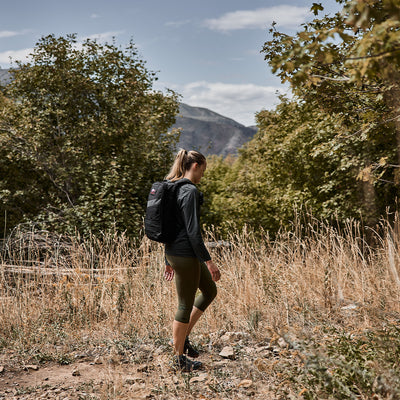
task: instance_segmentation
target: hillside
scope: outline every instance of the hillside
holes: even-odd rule
[[[179,146],[186,149],[195,149],[207,154],[227,155],[236,153],[238,148],[251,139],[258,129],[254,127],[247,127],[229,118],[223,116],[205,108],[197,107],[193,107],[181,102],[180,107],[180,112],[175,123],[174,128],[181,128],[182,131]]]

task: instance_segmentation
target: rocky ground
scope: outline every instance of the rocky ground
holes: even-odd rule
[[[256,341],[245,333],[235,332],[227,332],[208,337],[193,337],[193,341],[201,351],[200,361],[204,363],[204,369],[191,373],[174,373],[170,366],[172,353],[169,343],[142,342],[134,343],[115,343],[111,345],[76,351],[59,357],[59,362],[42,360],[37,363],[37,357],[21,360],[11,351],[2,354],[0,370],[0,399],[16,399],[20,400],[53,399],[65,400],[70,399],[231,399],[267,399],[290,398],[278,396],[280,376],[278,365],[283,362],[297,362],[298,354],[283,338],[267,339]]]

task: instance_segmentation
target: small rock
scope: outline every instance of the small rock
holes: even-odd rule
[[[103,364],[104,360],[103,361],[103,357],[101,357],[97,356],[94,360],[93,363],[94,365],[98,365]]]
[[[231,343],[236,342],[249,336],[248,335],[248,334],[244,332],[227,332],[219,339],[224,343]]]
[[[273,349],[273,347],[269,346],[259,346],[261,347],[257,347],[254,349],[256,354],[269,354]]]
[[[221,357],[230,359],[234,359],[235,357],[235,355],[234,350],[232,346],[225,346],[219,354]]]
[[[191,378],[189,382],[190,383],[200,382],[204,382],[208,377],[208,375],[207,373],[203,373]]]
[[[0,373],[3,373],[4,371],[4,366],[0,366]]]
[[[222,361],[218,361],[214,363],[213,362],[213,366],[217,367],[220,366],[225,366],[230,362],[227,360],[220,360]]]
[[[238,387],[250,388],[248,387],[252,386],[253,382],[252,380],[251,380],[242,380],[238,385]]]
[[[289,347],[289,345],[283,337],[280,337],[277,342],[279,347],[283,349],[288,349]]]
[[[39,369],[38,365],[27,365],[23,368],[26,370],[33,370],[37,371]]]
[[[81,376],[81,374],[79,370],[78,369],[74,369],[72,373],[72,376]]]

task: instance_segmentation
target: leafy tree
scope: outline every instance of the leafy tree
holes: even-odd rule
[[[221,161],[208,172],[213,178],[212,182],[224,182],[213,196],[211,210],[223,221],[232,221],[238,226],[249,225],[255,227],[262,227],[274,234],[282,226],[289,228],[300,208],[305,208],[317,218],[342,221],[350,217],[358,217],[362,214],[368,222],[376,222],[377,215],[384,210],[389,194],[384,192],[380,193],[382,201],[378,201],[371,194],[371,185],[367,182],[356,179],[369,151],[386,153],[386,147],[381,150],[375,145],[372,149],[367,140],[355,135],[347,139],[337,137],[337,132],[342,132],[345,136],[349,133],[341,117],[334,114],[329,114],[305,102],[289,101],[283,98],[275,111],[262,111],[257,115],[259,131],[255,137],[241,149],[238,158],[229,169],[221,168]]]
[[[209,227],[211,227],[215,230],[222,228],[227,221],[227,216],[225,212],[224,201],[227,199],[226,192],[229,185],[228,181],[235,158],[231,156],[224,158],[221,156],[212,155],[212,156],[207,157],[207,168],[205,174],[205,179],[203,179],[200,185],[200,190],[204,192],[204,203],[202,207],[202,223]]]
[[[392,129],[396,135],[397,146],[397,156],[394,161],[387,159],[387,165],[396,163],[400,166],[400,90],[399,86],[400,48],[399,42],[400,22],[400,0],[356,0],[350,1],[336,0],[344,6],[342,12],[329,16],[316,17],[312,22],[305,24],[302,31],[293,36],[281,33],[272,28],[273,39],[264,44],[263,53],[274,71],[283,81],[289,81],[295,94],[308,101],[313,101],[320,105],[324,105],[327,112],[341,112],[351,123],[362,120],[361,124],[355,126],[354,133],[370,135],[382,130],[376,128],[384,124],[387,129]],[[314,3],[312,9],[317,16],[323,10],[322,4]],[[386,164],[377,160],[370,160],[375,162],[375,167],[381,167]]]
[[[348,217],[361,217],[369,224],[374,224],[389,206],[395,206],[399,193],[396,184],[400,181],[397,167],[400,151],[398,117],[400,109],[396,104],[400,97],[397,73],[398,69],[399,1],[345,1],[337,0],[344,5],[344,11],[331,16],[325,15],[317,17],[323,10],[322,4],[314,3],[312,9],[317,16],[293,37],[271,28],[272,40],[265,43],[263,51],[274,72],[291,84],[294,95],[293,102],[283,98],[275,111],[262,111],[257,115],[259,132],[240,152],[237,160],[231,165],[220,160],[208,170],[207,189],[217,190],[207,211],[209,220],[232,221],[240,227],[246,224],[263,227],[273,233],[283,226],[289,227],[295,216],[295,210],[306,207],[316,217],[341,223]]]
[[[237,160],[231,165],[220,160],[209,167],[206,189],[215,190],[206,220],[232,221],[240,227],[246,224],[263,227],[273,233],[282,226],[289,227],[295,217],[296,209],[305,208],[318,218],[334,220],[340,223],[350,217],[362,218],[367,224],[374,224],[389,206],[395,206],[398,189],[393,183],[399,183],[396,165],[400,146],[397,122],[399,111],[395,103],[398,80],[393,66],[398,69],[398,1],[337,1],[344,5],[344,12],[329,16],[318,17],[324,6],[315,2],[312,9],[317,16],[293,37],[271,28],[272,40],[265,43],[263,51],[274,72],[291,84],[294,95],[293,102],[283,98],[275,111],[262,111],[257,116],[259,131],[252,141],[241,149]]]
[[[306,195],[300,202],[307,201],[322,216],[332,213],[335,207],[338,214],[355,215],[350,210],[361,212],[372,222],[385,212],[386,206],[394,206],[398,195],[400,155],[400,127],[399,123],[400,103],[399,74],[400,48],[398,42],[400,27],[400,2],[396,0],[375,1],[365,0],[352,1],[336,0],[344,6],[343,11],[334,15],[319,15],[323,9],[322,4],[314,3],[312,9],[317,18],[305,25],[301,31],[292,36],[277,31],[274,26],[270,31],[273,39],[266,42],[262,51],[273,70],[283,81],[290,83],[299,107],[309,112],[318,119],[325,114],[326,121],[334,117],[341,123],[327,136],[322,135],[325,150],[331,155],[337,153],[342,160],[333,170],[338,177],[342,174],[342,180],[351,179],[346,184],[347,191],[358,191],[363,195],[332,202],[330,209],[325,207],[330,203],[314,191],[311,202]],[[311,136],[305,138],[298,128],[295,134],[299,136],[298,149],[302,155],[302,147],[312,144]],[[298,172],[304,169],[294,152],[295,165],[290,160],[287,164]],[[330,182],[334,188],[343,187],[333,175]],[[351,172],[343,168],[342,161],[351,166]],[[314,162],[309,165],[318,174],[318,166]],[[288,196],[291,205],[296,198],[294,193]],[[301,123],[291,110],[286,111],[299,123]],[[324,156],[332,167],[332,157]],[[295,176],[293,181],[283,181],[296,186]],[[319,130],[315,129],[314,136],[321,136]],[[362,182],[355,183],[356,177]]]
[[[5,231],[14,226],[25,218],[34,217],[40,211],[40,207],[47,195],[48,185],[48,181],[40,174],[34,168],[29,158],[25,157],[18,152],[18,148],[13,146],[9,140],[7,135],[0,131],[0,225],[1,236],[5,235]],[[0,108],[2,112],[0,119],[4,116],[5,110],[9,110],[15,105],[0,92]]]
[[[0,191],[3,210],[7,210],[9,220],[13,223],[29,218],[49,228],[64,231],[97,232],[112,228],[135,235],[140,231],[149,184],[164,175],[173,158],[173,151],[178,138],[176,132],[168,133],[168,129],[174,122],[178,107],[177,95],[171,91],[166,95],[151,89],[156,75],[148,70],[139,58],[132,42],[124,50],[113,44],[102,44],[89,40],[78,46],[75,34],[57,38],[52,35],[41,38],[34,50],[31,63],[18,63],[13,72],[13,82],[5,88],[0,113],[1,170]],[[19,178],[14,181],[10,178],[14,175]]]

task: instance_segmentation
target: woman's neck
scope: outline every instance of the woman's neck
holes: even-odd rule
[[[189,179],[193,184],[194,180],[193,173],[190,170],[186,172],[183,178]]]

